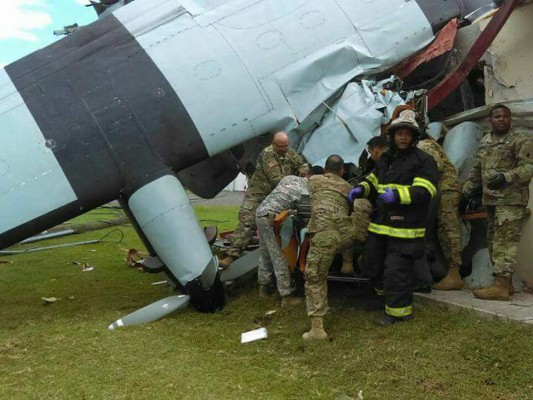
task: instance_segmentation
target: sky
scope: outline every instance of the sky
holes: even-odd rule
[[[96,13],[92,7],[85,7],[89,0],[0,0],[0,68],[65,36],[54,36],[53,31],[61,29],[65,26],[77,23],[81,26],[86,25],[97,19]]]

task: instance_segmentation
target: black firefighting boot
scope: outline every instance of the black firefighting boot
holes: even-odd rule
[[[439,282],[433,285],[433,289],[438,290],[461,290],[464,286],[464,282],[461,277],[459,273],[459,266],[452,266],[449,271],[446,277]]]
[[[323,340],[328,339],[328,335],[325,331],[323,327],[323,317],[311,317],[311,328],[309,332],[304,333],[302,337],[303,337],[304,340],[315,339]]]
[[[383,314],[383,315],[373,321],[373,324],[380,327],[385,327],[393,325],[400,322],[405,322],[409,321],[413,319],[413,315],[409,315],[402,317],[394,317],[390,315],[386,314]]]
[[[503,301],[510,300],[510,296],[514,293],[512,282],[512,277],[500,276],[496,276],[494,281],[494,285],[490,287],[481,289],[473,290],[474,296],[480,299],[489,300],[499,300]]]

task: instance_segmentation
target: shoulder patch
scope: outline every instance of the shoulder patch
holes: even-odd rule
[[[273,160],[274,161],[270,161],[268,164],[268,167],[271,168],[276,167],[278,165],[277,161]]]

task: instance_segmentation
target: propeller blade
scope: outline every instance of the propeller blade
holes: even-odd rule
[[[176,296],[171,296],[160,300],[131,313],[109,325],[108,330],[114,330],[120,327],[149,323],[160,319],[177,310],[185,307],[189,302],[190,296],[186,295],[178,295]]]
[[[231,263],[227,269],[221,271],[220,276],[220,280],[223,282],[233,280],[257,268],[260,254],[260,248],[247,253],[243,256]]]

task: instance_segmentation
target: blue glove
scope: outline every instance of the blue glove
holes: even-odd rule
[[[394,190],[390,189],[386,189],[385,193],[381,194],[379,197],[380,200],[385,204],[392,204],[398,202],[398,200],[395,194]]]
[[[362,187],[356,187],[350,191],[347,197],[350,202],[352,202],[357,198],[359,198],[363,196],[364,190]]]

